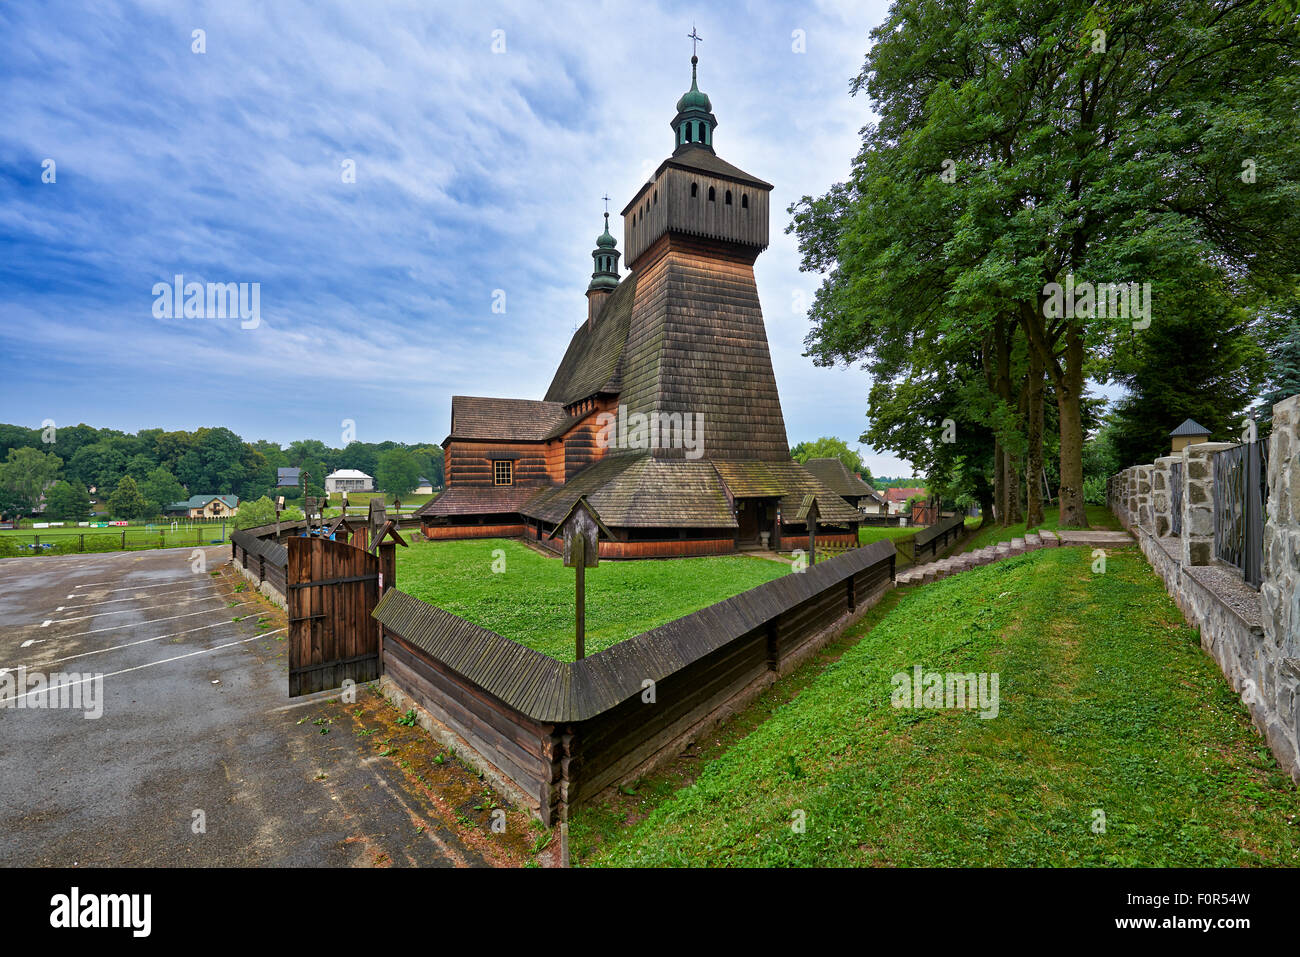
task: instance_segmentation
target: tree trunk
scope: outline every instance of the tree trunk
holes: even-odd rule
[[[1027,529],[1033,529],[1043,524],[1044,516],[1042,497],[1044,403],[1043,362],[1037,351],[1031,346],[1028,350],[1029,366],[1026,387],[1028,405],[1027,428],[1028,445],[1027,464],[1027,512],[1026,519]]]
[[[1088,528],[1083,495],[1083,467],[1082,458],[1083,436],[1081,406],[1083,379],[1084,346],[1081,331],[1072,324],[1066,332],[1065,367],[1057,388],[1060,423],[1060,493],[1059,524],[1061,528]]]
[[[1006,454],[1007,489],[1008,507],[1006,525],[1013,525],[1021,523],[1024,519],[1021,492],[1022,488],[1020,469],[1022,463],[1014,456]]]
[[[1006,479],[1005,456],[1000,441],[995,441],[994,450],[994,482],[995,520],[1000,525],[1005,525],[1008,512],[1006,494],[1007,490]]]

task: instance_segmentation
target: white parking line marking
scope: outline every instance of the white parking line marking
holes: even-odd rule
[[[181,636],[231,623],[221,621],[164,635],[139,640],[118,645],[75,654],[45,662],[40,663],[39,667],[43,668],[76,659],[118,650],[138,645]],[[0,675],[15,670],[11,667],[0,668]]]
[[[90,607],[95,607],[104,604],[117,603],[142,600],[137,597],[132,596],[119,599],[114,599],[88,603],[83,605],[61,606],[55,610],[57,611],[66,609],[69,610],[75,610]],[[176,592],[163,592],[151,597],[162,597],[173,594],[181,594],[195,591],[198,589],[186,588],[181,589]]]
[[[137,585],[111,589],[107,589],[108,593],[113,593],[123,591],[132,591],[160,587],[174,587],[179,583],[185,581],[185,579],[179,579],[171,581],[146,585]]]
[[[57,620],[56,623],[63,623],[84,620],[101,617],[113,614],[132,613],[140,609],[123,609],[96,613],[91,615],[66,618]],[[195,603],[201,603],[216,600],[221,596],[214,596],[209,598],[197,599],[181,602],[172,602],[169,606],[174,606]]]
[[[37,643],[42,643],[46,640],[28,639],[20,644],[20,648],[26,648]]]
[[[0,705],[5,705],[37,693],[52,693],[66,687],[72,687],[98,679],[104,679],[184,659],[189,657],[210,653],[239,645],[265,636],[256,635],[251,637],[211,648],[198,650],[170,658],[148,663],[108,674],[87,676],[76,681],[62,683],[32,690],[10,699],[0,699]],[[264,634],[274,634],[277,632],[268,632]],[[287,630],[282,628],[275,631]]]
[[[209,609],[202,611],[139,622],[130,624],[98,629],[93,629],[85,632],[62,636],[66,639],[77,638],[107,631],[134,628],[153,623],[204,614],[209,614],[219,609]],[[242,607],[252,603],[245,602],[232,607]]]
[[[52,623],[52,619],[47,619],[43,621],[42,626],[39,626],[43,628],[48,626]]]

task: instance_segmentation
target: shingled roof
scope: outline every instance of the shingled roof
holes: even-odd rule
[[[844,497],[879,497],[873,488],[852,472],[841,460],[831,457],[825,458],[809,458],[803,466],[830,490]]]
[[[820,521],[833,523],[862,521],[860,513],[845,502],[841,496],[827,488],[810,472],[801,465],[791,460],[783,462],[742,462],[715,460],[711,462],[733,497],[757,497],[780,496],[780,507],[785,521],[793,522],[805,495],[810,493],[815,494]]]
[[[452,396],[452,426],[449,438],[462,439],[525,441],[540,441],[546,438],[556,426],[568,418],[562,402],[463,396]]]
[[[447,489],[418,509],[414,514],[420,517],[439,517],[455,515],[517,513],[521,511],[529,499],[539,494],[543,489],[514,486],[454,486]]]
[[[567,405],[599,393],[618,393],[621,387],[621,363],[635,297],[636,275],[630,275],[622,280],[598,312],[592,324],[582,323],[574,334],[545,396],[545,400]]]
[[[664,461],[643,452],[609,455],[579,472],[563,485],[548,489],[524,506],[523,514],[550,523],[558,522],[567,514],[579,496],[586,495],[588,501],[607,525],[621,527],[655,527],[736,528],[737,524],[715,470],[707,461]]]

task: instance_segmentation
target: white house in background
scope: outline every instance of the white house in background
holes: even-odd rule
[[[327,475],[325,479],[325,490],[327,494],[334,494],[340,492],[369,492],[374,491],[374,480],[372,476],[355,469],[341,469]]]
[[[429,479],[424,477],[420,477],[417,482],[417,486],[414,491],[414,494],[425,495],[433,494],[433,486]]]

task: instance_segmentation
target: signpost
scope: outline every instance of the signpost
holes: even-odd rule
[[[599,558],[599,535],[603,531],[608,539],[613,536],[583,495],[577,500],[549,537],[563,533],[563,565],[575,568],[575,621],[576,661],[585,658],[585,567],[597,567]]]
[[[815,542],[818,511],[815,494],[807,492],[804,496],[796,516],[796,521],[806,521],[808,530],[808,563],[811,568],[816,562]]]

